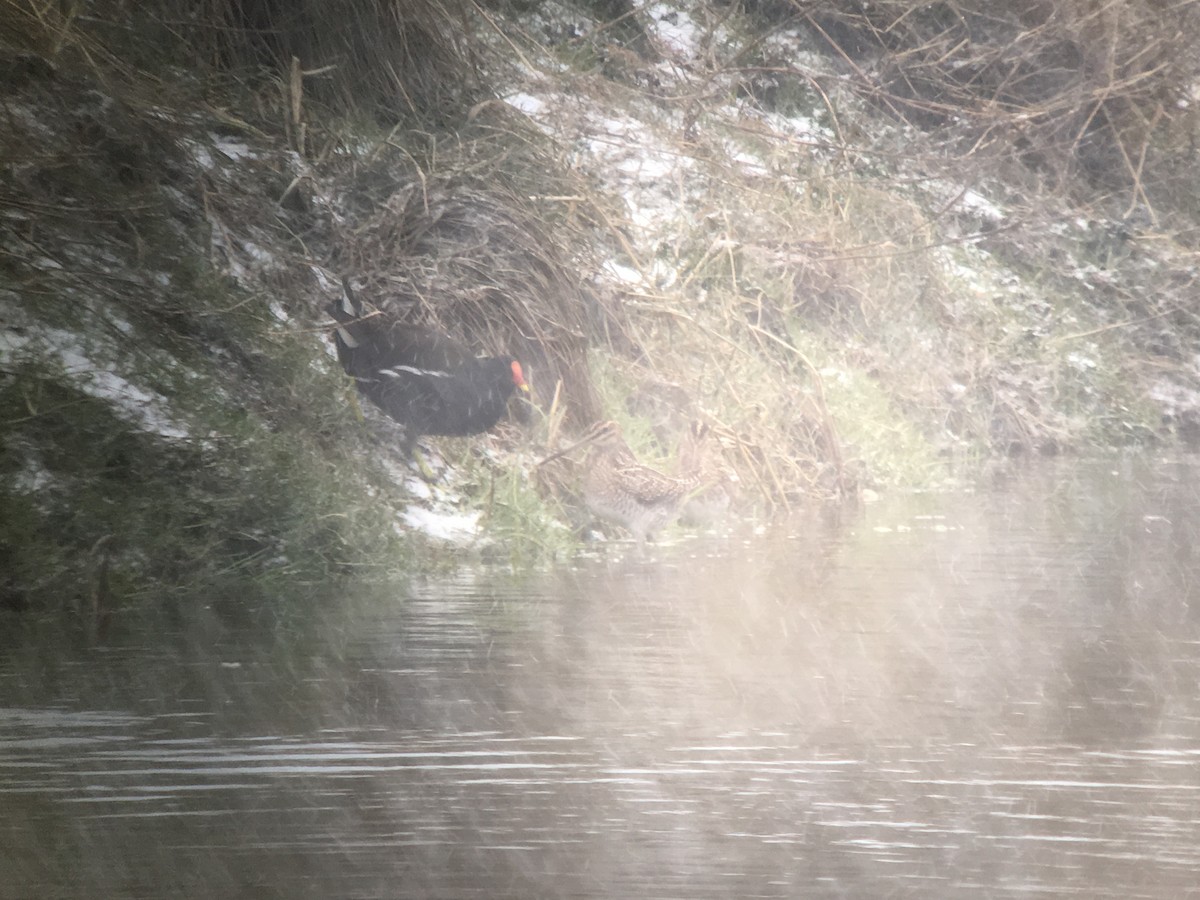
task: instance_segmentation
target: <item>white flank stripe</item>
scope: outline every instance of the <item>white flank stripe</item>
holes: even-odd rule
[[[450,373],[443,371],[422,369],[414,367],[402,365],[379,370],[381,374],[387,375],[391,377],[400,377],[401,372],[414,374],[419,376],[452,377]]]

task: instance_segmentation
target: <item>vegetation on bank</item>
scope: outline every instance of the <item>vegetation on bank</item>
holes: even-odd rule
[[[1196,304],[1198,4],[1015,4],[998,13],[982,2],[844,4],[463,4],[453,1],[288,4],[280,0],[63,4],[0,0],[0,159],[0,605],[111,605],[163,594],[326,591],[341,577],[423,566],[441,557],[396,511],[429,501],[392,456],[394,431],[358,404],[327,350],[322,309],[351,274],[373,302],[404,310],[487,351],[512,351],[529,364],[541,408],[539,419],[475,442],[443,441],[458,496],[503,557],[522,563],[570,551],[574,504],[570,475],[534,472],[535,457],[601,415],[621,419],[641,454],[666,466],[690,419],[707,420],[739,478],[743,514],[940,478],[949,460],[1195,440],[1200,428],[1200,304]]]

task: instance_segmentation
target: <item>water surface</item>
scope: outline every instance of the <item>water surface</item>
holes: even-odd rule
[[[0,898],[107,897],[719,898],[786,897],[1192,897],[1200,890],[1200,573],[1194,550],[1200,523],[1200,465],[1131,460],[1034,468],[979,492],[893,496],[859,511],[807,513],[762,529],[688,538],[641,555],[619,546],[549,571],[523,575],[486,567],[328,603],[253,610],[232,597],[159,615],[119,615],[101,642],[9,620],[0,650]]]

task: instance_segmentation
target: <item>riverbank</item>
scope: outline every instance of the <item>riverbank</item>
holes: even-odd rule
[[[1194,443],[1200,423],[1200,319],[1196,307],[1195,73],[1178,28],[1133,5],[1120,21],[1070,7],[1043,22],[1031,11],[983,20],[959,4],[888,19],[891,3],[866,13],[660,4],[603,15],[595,7],[481,8],[422,2],[398,18],[384,7],[326,4],[325,19],[286,16],[276,4],[149,4],[130,17],[116,3],[54,9],[11,1],[5,30],[0,313],[0,467],[4,498],[0,603],[11,608],[111,608],[162,594],[326,592],[339,579],[443,565],[465,544],[524,563],[571,552],[577,505],[570,471],[549,482],[532,469],[537,458],[597,416],[618,418],[641,456],[669,468],[680,436],[693,418],[710,424],[742,489],[733,514],[748,517],[905,486],[935,486],[964,463],[1031,453],[1082,453]],[[441,481],[430,487],[410,473],[389,422],[357,404],[330,351],[323,309],[349,274],[380,304],[408,305],[482,352],[509,350],[527,359],[541,414],[478,439],[438,441]]]

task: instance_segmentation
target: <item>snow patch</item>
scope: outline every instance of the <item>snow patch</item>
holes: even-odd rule
[[[1178,416],[1182,413],[1195,414],[1200,412],[1200,393],[1190,388],[1172,381],[1163,379],[1157,382],[1151,386],[1148,393],[1150,398],[1159,404],[1166,413],[1173,416]]]
[[[53,475],[42,465],[40,460],[33,453],[27,452],[20,455],[23,462],[22,468],[15,473],[12,478],[12,487],[18,493],[36,494],[44,490],[54,483]]]
[[[89,355],[76,334],[60,329],[48,328],[38,330],[36,337],[8,330],[0,333],[0,362],[7,363],[22,351],[31,347],[57,358],[74,385],[88,395],[107,402],[118,416],[134,427],[170,440],[183,440],[190,437],[190,431],[169,414],[170,403],[162,395],[142,389],[125,378],[98,365]]]
[[[573,149],[574,164],[595,179],[605,191],[622,199],[634,244],[672,248],[685,239],[695,222],[695,210],[703,202],[709,170],[705,158],[690,155],[688,135],[690,108],[629,96],[624,103],[583,90],[566,94],[556,90],[543,73],[555,68],[555,59],[549,55],[537,61],[543,70],[529,72],[503,94],[506,104],[526,115],[550,137]],[[725,165],[736,166],[744,177],[755,180],[780,177],[777,164],[790,167],[785,177],[803,191],[803,184],[793,172],[796,153],[822,153],[835,134],[818,122],[811,110],[793,116],[764,110],[738,94],[732,81],[725,85],[727,100],[703,108],[703,117],[736,125],[750,123],[761,139],[747,143],[732,138],[724,143]],[[708,66],[705,57],[713,47],[736,42],[721,24],[711,28],[695,7],[671,0],[653,0],[637,12],[664,62],[654,67],[656,88],[664,95],[694,93],[692,66]],[[822,56],[810,52],[802,34],[794,31],[770,37],[773,49],[799,74],[822,71]],[[639,273],[616,261],[604,266],[605,275],[621,285],[671,284],[678,276],[664,259],[660,271]],[[580,34],[553,17],[547,22],[540,13],[529,26],[535,33]],[[757,144],[766,144],[767,150],[756,151]]]
[[[216,167],[216,162],[206,146],[192,142],[188,148],[191,152],[193,159],[204,169],[210,171]]]
[[[278,266],[278,260],[274,254],[250,240],[243,240],[241,243],[242,248],[250,258],[259,263],[265,268]]]
[[[404,483],[406,489],[413,497],[424,500],[430,500],[434,498],[433,490],[429,484],[421,478],[414,475],[410,475],[406,477],[398,479]]]
[[[700,29],[687,13],[668,4],[659,2],[646,7],[645,11],[653,25],[648,29],[656,38],[662,50],[682,61],[690,60],[696,56],[700,43]]]
[[[976,214],[985,221],[993,223],[999,223],[1005,218],[1005,214],[998,206],[976,191],[968,190],[962,196],[960,203],[966,209]]]
[[[248,145],[242,142],[220,137],[215,135],[211,135],[214,148],[232,161],[253,160],[258,158],[258,154],[252,150]]]
[[[1098,363],[1090,357],[1075,351],[1073,351],[1067,354],[1066,359],[1067,363],[1073,368],[1081,372],[1097,369]]]
[[[515,109],[530,117],[536,117],[546,109],[547,105],[545,101],[524,92],[519,92],[504,98],[504,101]]]
[[[633,268],[608,259],[602,264],[602,269],[620,283],[633,286],[645,286],[645,280],[640,272]]]
[[[404,511],[401,517],[408,526],[433,538],[453,543],[467,543],[475,539],[478,532],[480,515],[479,511],[467,512],[458,512],[438,511],[415,506]]]

